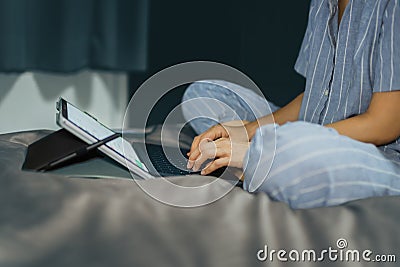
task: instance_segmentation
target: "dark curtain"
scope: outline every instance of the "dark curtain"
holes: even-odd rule
[[[146,69],[148,0],[0,0],[0,72],[22,72],[30,70],[35,70],[55,72],[71,72],[86,68],[101,70],[130,71],[140,71]]]

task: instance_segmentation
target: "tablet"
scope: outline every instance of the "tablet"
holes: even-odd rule
[[[116,133],[102,124],[93,117],[87,113],[82,111],[61,97],[57,103],[57,111],[56,121],[59,126],[65,129],[85,142],[91,144],[103,139]],[[131,144],[121,137],[119,137],[98,148],[100,151],[131,171],[142,179],[154,178],[149,172],[145,164],[140,159]]]

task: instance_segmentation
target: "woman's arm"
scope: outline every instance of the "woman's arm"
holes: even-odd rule
[[[387,144],[399,138],[400,134],[400,91],[393,91],[391,92],[374,93],[368,110],[363,114],[327,125],[326,126],[336,129],[341,134],[362,142],[371,143],[378,146]]]
[[[205,132],[195,137],[192,143],[190,151],[188,154],[189,158],[187,168],[190,169],[198,170],[203,163],[208,157],[207,153],[203,153],[203,157],[201,151],[201,146],[204,146],[203,152],[208,148],[207,142],[219,139],[223,139],[223,141],[217,143],[222,147],[228,144],[227,140],[229,140],[229,144],[235,143],[235,146],[242,148],[248,148],[249,142],[255,134],[256,131],[260,126],[272,123],[283,124],[290,121],[296,121],[298,118],[303,96],[303,92],[287,105],[273,113],[252,122],[239,121],[239,125],[237,121],[233,124],[226,123],[222,124],[218,124],[212,127]],[[232,153],[226,153],[226,150],[217,149],[217,152],[209,152],[213,155],[224,152],[226,158],[230,158]],[[214,165],[208,168],[211,172],[215,166]],[[238,151],[246,151],[246,149],[238,149]],[[219,162],[223,162],[221,158]]]
[[[280,125],[287,123],[285,122],[290,122],[297,121],[299,116],[300,109],[304,93],[302,93],[293,100],[290,103],[271,114],[258,119],[258,120],[249,123],[245,126],[247,131],[250,138],[252,138],[259,127],[265,125],[272,123],[276,123]]]

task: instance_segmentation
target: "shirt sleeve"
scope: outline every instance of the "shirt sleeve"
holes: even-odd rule
[[[384,92],[400,90],[400,7],[399,0],[389,0],[387,7],[383,15],[383,20],[381,28],[380,36],[378,41],[376,66],[375,67],[373,92]]]
[[[314,8],[315,10],[315,1],[311,1],[309,15],[308,22],[306,30],[298,56],[294,67],[295,71],[304,77],[306,77],[310,52],[310,47],[312,42],[313,36],[313,31],[312,20],[311,16],[313,13]]]
[[[275,136],[276,130],[279,126],[276,124],[269,124],[258,128],[253,138],[249,148],[247,152],[243,162],[244,176],[243,188],[249,192],[254,193],[254,192],[263,191],[266,185],[267,176],[272,165],[274,158],[274,154],[276,146],[276,140]]]

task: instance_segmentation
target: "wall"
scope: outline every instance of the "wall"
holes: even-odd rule
[[[83,71],[79,73],[71,75],[60,75],[28,72],[23,74],[0,74],[0,133],[34,129],[59,129],[54,120],[56,112],[55,105],[57,99],[61,96],[70,101],[80,108],[90,113],[96,117],[102,122],[112,128],[120,128],[122,125],[123,118],[127,101],[127,74],[118,73]]]
[[[130,82],[131,95],[139,86],[141,81],[145,80],[153,74],[172,65],[188,61],[205,60],[214,61],[226,64],[238,69],[250,77],[260,88],[268,99],[281,106],[287,103],[304,90],[304,79],[293,70],[294,65],[307,24],[307,17],[310,0],[288,1],[242,0],[212,0],[194,1],[178,0],[174,1],[152,0],[150,5],[149,22],[148,68],[145,73],[131,73]],[[152,116],[149,121],[150,124],[162,123],[169,111],[178,104],[181,99],[177,92],[168,96],[166,100],[160,105],[156,116]]]

